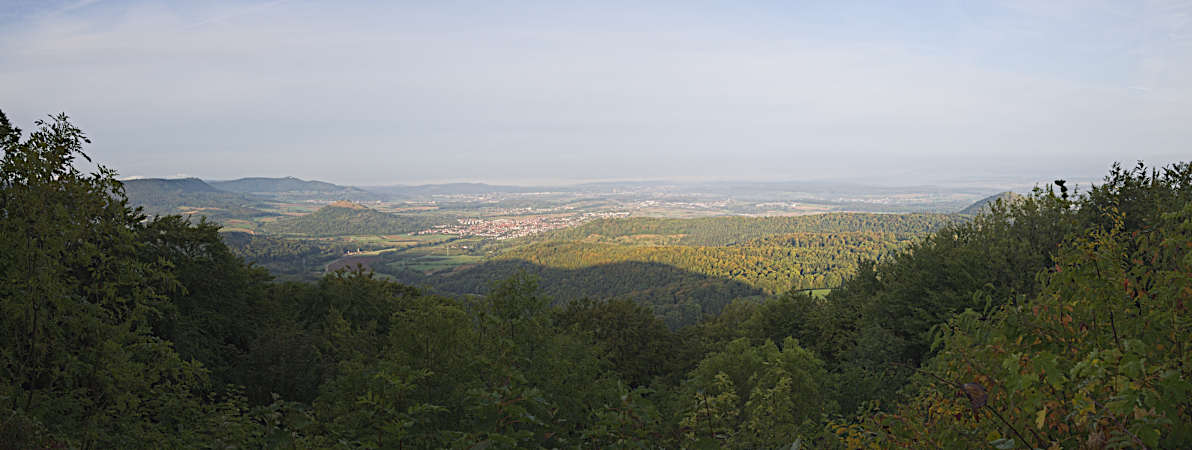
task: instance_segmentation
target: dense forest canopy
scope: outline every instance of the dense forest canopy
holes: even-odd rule
[[[147,214],[164,215],[178,214],[185,210],[198,211],[200,215],[215,219],[238,217],[259,217],[273,215],[255,208],[260,201],[236,193],[221,191],[196,178],[168,179],[135,179],[122,182],[127,197],[144,206]]]
[[[358,235],[365,234],[386,234],[405,233],[422,230],[438,224],[438,220],[421,216],[389,214],[360,206],[345,206],[337,204],[332,204],[323,207],[307,215],[296,217],[284,218],[270,224],[265,228],[272,233],[311,236]]]
[[[817,215],[772,217],[731,216],[691,219],[629,218],[596,220],[578,226],[507,241],[497,241],[484,247],[491,252],[482,262],[429,274],[410,270],[392,270],[382,265],[378,270],[404,283],[427,287],[449,294],[484,294],[491,281],[525,273],[539,280],[542,292],[559,304],[582,298],[598,300],[626,298],[648,306],[672,328],[693,325],[737,299],[754,301],[793,290],[803,290],[822,295],[856,273],[861,261],[883,261],[916,240],[959,218],[947,215],[830,213]]]
[[[755,217],[715,217],[688,219],[648,218],[628,218],[597,221],[577,227],[555,231],[534,239],[545,241],[553,240],[562,241],[588,240],[621,242],[655,236],[675,236],[677,240],[668,243],[680,245],[711,246],[722,246],[782,234],[805,233],[836,233],[859,232],[886,233],[902,236],[911,236],[934,230],[955,219],[943,214],[897,214],[898,220],[888,220],[891,215],[868,213],[841,213],[797,216]]]
[[[779,235],[729,246],[633,246],[580,242],[554,242],[523,247],[501,254],[498,260],[518,259],[549,267],[574,268],[628,261],[659,263],[710,276],[738,279],[769,294],[778,294],[793,289],[829,288],[840,285],[843,277],[851,274],[841,268],[853,268],[859,260],[875,260],[888,255],[906,241],[890,235],[859,233],[811,234],[807,233]]]
[[[334,272],[314,282],[279,282],[231,252],[214,224],[171,216],[149,218],[129,205],[114,171],[102,166],[89,175],[74,167],[88,139],[63,116],[53,117],[24,134],[0,114],[0,446],[10,448],[173,448],[202,447],[359,448],[1111,448],[1187,448],[1192,441],[1192,235],[1192,165],[1114,167],[1102,183],[1082,193],[1046,186],[1019,200],[997,202],[970,221],[950,223],[878,260],[867,260],[825,298],[774,288],[751,299],[728,300],[716,315],[674,330],[635,297],[560,302],[544,294],[554,282],[522,275],[490,280],[483,295],[445,296],[380,278],[365,270]],[[868,228],[860,214],[855,224],[823,237],[808,229],[768,230],[773,221],[763,219],[737,230],[708,230],[702,222],[654,221],[650,233],[695,236],[664,245],[676,254],[720,245],[734,258],[785,240],[863,240],[885,233],[910,233],[935,219],[903,229]],[[616,230],[617,221],[571,230],[579,250],[632,232]]]

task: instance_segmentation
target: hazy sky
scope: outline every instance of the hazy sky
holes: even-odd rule
[[[453,180],[516,182],[651,178],[790,180],[832,177],[919,184],[973,177],[1075,177],[1103,174],[1111,162],[1192,160],[1192,4],[1186,2],[1025,0],[989,2],[707,1],[345,1],[191,2],[0,0],[0,108],[24,128],[44,114],[66,112],[93,137],[92,156],[126,176],[190,175],[213,179],[286,175],[358,184],[401,184]]]

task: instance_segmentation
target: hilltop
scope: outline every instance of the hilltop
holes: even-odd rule
[[[222,192],[201,179],[192,177],[190,178],[167,179],[157,178],[145,178],[126,180],[122,182],[128,191],[149,191],[183,193],[210,192]]]
[[[233,180],[217,181],[209,181],[210,185],[225,191],[256,195],[273,198],[300,198],[304,199],[317,198],[328,199],[375,200],[382,197],[378,194],[355,187],[338,185],[326,182],[314,180],[304,180],[293,177],[272,178],[264,177],[250,177]]]
[[[391,234],[406,233],[428,228],[440,222],[433,217],[391,214],[379,211],[354,203],[341,201],[327,205],[307,215],[281,219],[265,226],[265,231],[272,233],[319,236],[377,234]]]
[[[238,193],[220,190],[198,178],[165,179],[155,178],[126,180],[122,182],[130,204],[144,207],[146,214],[155,215],[180,214],[185,215],[196,214],[210,217],[214,219],[230,217],[256,217],[270,214],[259,209],[260,199]]]
[[[993,204],[999,200],[1006,202],[1013,202],[1020,201],[1023,197],[1022,195],[1009,191],[1005,191],[982,199],[959,211],[958,214],[967,215],[976,215],[983,211],[988,209],[989,205]]]

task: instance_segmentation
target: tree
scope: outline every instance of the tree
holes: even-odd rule
[[[563,329],[568,329],[587,338],[587,344],[598,348],[601,355],[630,387],[648,386],[655,378],[673,370],[674,353],[669,350],[676,344],[674,334],[648,308],[630,300],[616,299],[601,302],[585,299],[572,302],[555,314],[557,325]]]
[[[685,387],[686,403],[683,425],[692,437],[714,438],[729,448],[771,448],[782,445],[788,445],[801,435],[811,435],[817,432],[821,415],[836,410],[824,393],[829,378],[822,361],[801,347],[794,338],[785,338],[780,349],[774,342],[768,340],[754,347],[746,337],[729,342],[723,351],[709,354],[690,375]]]
[[[101,166],[92,174],[82,174],[73,164],[77,157],[87,158],[82,149],[88,138],[63,115],[37,122],[37,129],[22,141],[19,131],[0,112],[0,143],[4,152],[0,167],[0,338],[0,408],[41,424],[50,434],[70,445],[115,447],[174,446],[193,437],[201,410],[189,391],[206,377],[199,365],[181,360],[169,343],[151,333],[150,323],[168,303],[164,294],[178,285],[163,261],[145,261],[139,257],[145,246],[137,239],[143,217],[128,205],[114,171]],[[12,444],[23,437],[9,435],[0,439]]]
[[[219,389],[228,383],[244,384],[243,377],[234,373],[249,350],[250,343],[258,336],[265,313],[261,304],[265,297],[269,274],[262,269],[248,266],[223,243],[216,225],[203,220],[193,223],[179,216],[156,217],[139,229],[138,239],[145,244],[138,253],[144,262],[166,261],[180,285],[168,294],[169,302],[161,308],[161,317],[153,323],[158,336],[174,343],[181,358],[199,360],[210,372]]]
[[[1053,266],[1038,274],[1037,293],[1028,297],[989,302],[956,315],[935,330],[933,345],[939,352],[922,367],[906,391],[911,396],[888,412],[867,416],[859,426],[841,430],[850,446],[976,447],[988,444],[1000,448],[1186,448],[1192,440],[1192,361],[1186,348],[1192,340],[1192,323],[1188,306],[1192,301],[1192,209],[1187,200],[1192,187],[1187,164],[1177,164],[1159,171],[1135,170],[1126,173],[1115,169],[1105,184],[1074,200],[1077,232],[1066,238],[1052,258]]]

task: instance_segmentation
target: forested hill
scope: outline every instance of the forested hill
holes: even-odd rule
[[[558,230],[529,238],[530,241],[581,241],[631,243],[637,242],[680,245],[721,246],[777,235],[796,233],[830,233],[871,232],[897,235],[901,237],[920,235],[936,230],[959,219],[950,215],[930,214],[831,213],[795,216],[747,217],[716,217],[685,219],[651,218],[623,218],[594,221],[577,227]]]
[[[709,315],[715,315],[735,299],[760,300],[765,293],[761,288],[749,285],[737,278],[697,272],[669,263],[649,261],[639,258],[611,258],[598,263],[569,266],[561,266],[538,264],[520,259],[499,259],[453,272],[428,276],[414,272],[396,274],[399,281],[418,286],[430,286],[438,293],[482,295],[490,290],[494,281],[527,275],[537,280],[541,295],[561,308],[572,302],[584,299],[599,301],[621,300],[630,301],[642,306],[672,329],[696,324]]]
[[[230,217],[254,217],[270,215],[254,208],[260,203],[259,199],[237,193],[220,190],[197,178],[167,179],[145,178],[122,181],[127,197],[131,203],[142,206],[147,214],[154,215],[185,214],[195,214],[218,219]]]
[[[837,213],[809,216],[769,217],[719,217],[696,219],[669,219],[647,218],[607,219],[497,245],[500,250],[482,263],[431,274],[408,271],[389,272],[401,281],[453,294],[482,294],[493,279],[504,279],[523,272],[540,279],[544,293],[559,303],[581,298],[601,299],[628,298],[651,307],[671,328],[692,325],[708,315],[716,315],[731,299],[781,294],[791,290],[812,290],[822,293],[841,284],[858,270],[861,261],[882,261],[928,233],[957,219],[949,216],[928,214],[867,214]],[[628,267],[640,268],[638,272],[623,270]]]
[[[1024,196],[1013,192],[1006,191],[983,199],[978,201],[958,212],[958,214],[969,216],[975,215],[987,211],[997,202],[1011,202],[1020,201]]]
[[[212,186],[225,191],[243,193],[275,198],[301,198],[306,199],[315,198],[335,200],[370,200],[381,199],[381,195],[354,187],[337,185],[325,182],[312,180],[303,180],[293,177],[274,178],[260,177],[250,177],[232,180],[208,181]]]
[[[365,234],[391,234],[406,233],[428,228],[441,222],[441,218],[424,216],[389,214],[348,202],[340,202],[325,206],[309,214],[303,216],[282,218],[263,227],[269,233],[312,236],[356,235]]]
[[[791,290],[824,290],[837,287],[857,272],[861,261],[883,261],[911,243],[912,237],[901,238],[892,233],[846,232],[842,233],[800,233],[786,234],[725,246],[655,245],[568,241],[548,241],[510,249],[483,263],[429,276],[408,272],[396,274],[401,281],[417,285],[427,285],[443,292],[459,294],[482,294],[493,279],[503,279],[523,273],[536,277],[541,283],[543,293],[560,303],[582,298],[599,299],[631,299],[648,306],[672,328],[693,325],[709,315],[717,315],[733,299],[786,293]]]
[[[144,191],[154,191],[179,194],[184,193],[201,193],[222,192],[214,187],[200,179],[191,177],[191,178],[164,179],[160,178],[143,178],[124,180],[123,182],[127,191],[136,191],[140,193]]]
[[[647,308],[629,299],[575,299],[552,306],[531,277],[492,280],[483,296],[439,296],[362,271],[333,273],[313,283],[280,283],[228,251],[216,226],[172,216],[146,219],[129,206],[112,171],[85,174],[73,165],[88,140],[63,114],[41,123],[27,137],[0,113],[0,438],[3,448],[879,448],[1121,448],[1192,449],[1192,164],[1112,169],[1099,186],[1068,197],[1045,186],[1018,202],[996,204],[970,221],[949,224],[879,262],[867,262],[824,299],[797,293],[735,300],[699,324],[672,331]],[[641,263],[622,264],[626,275],[650,270]]]

